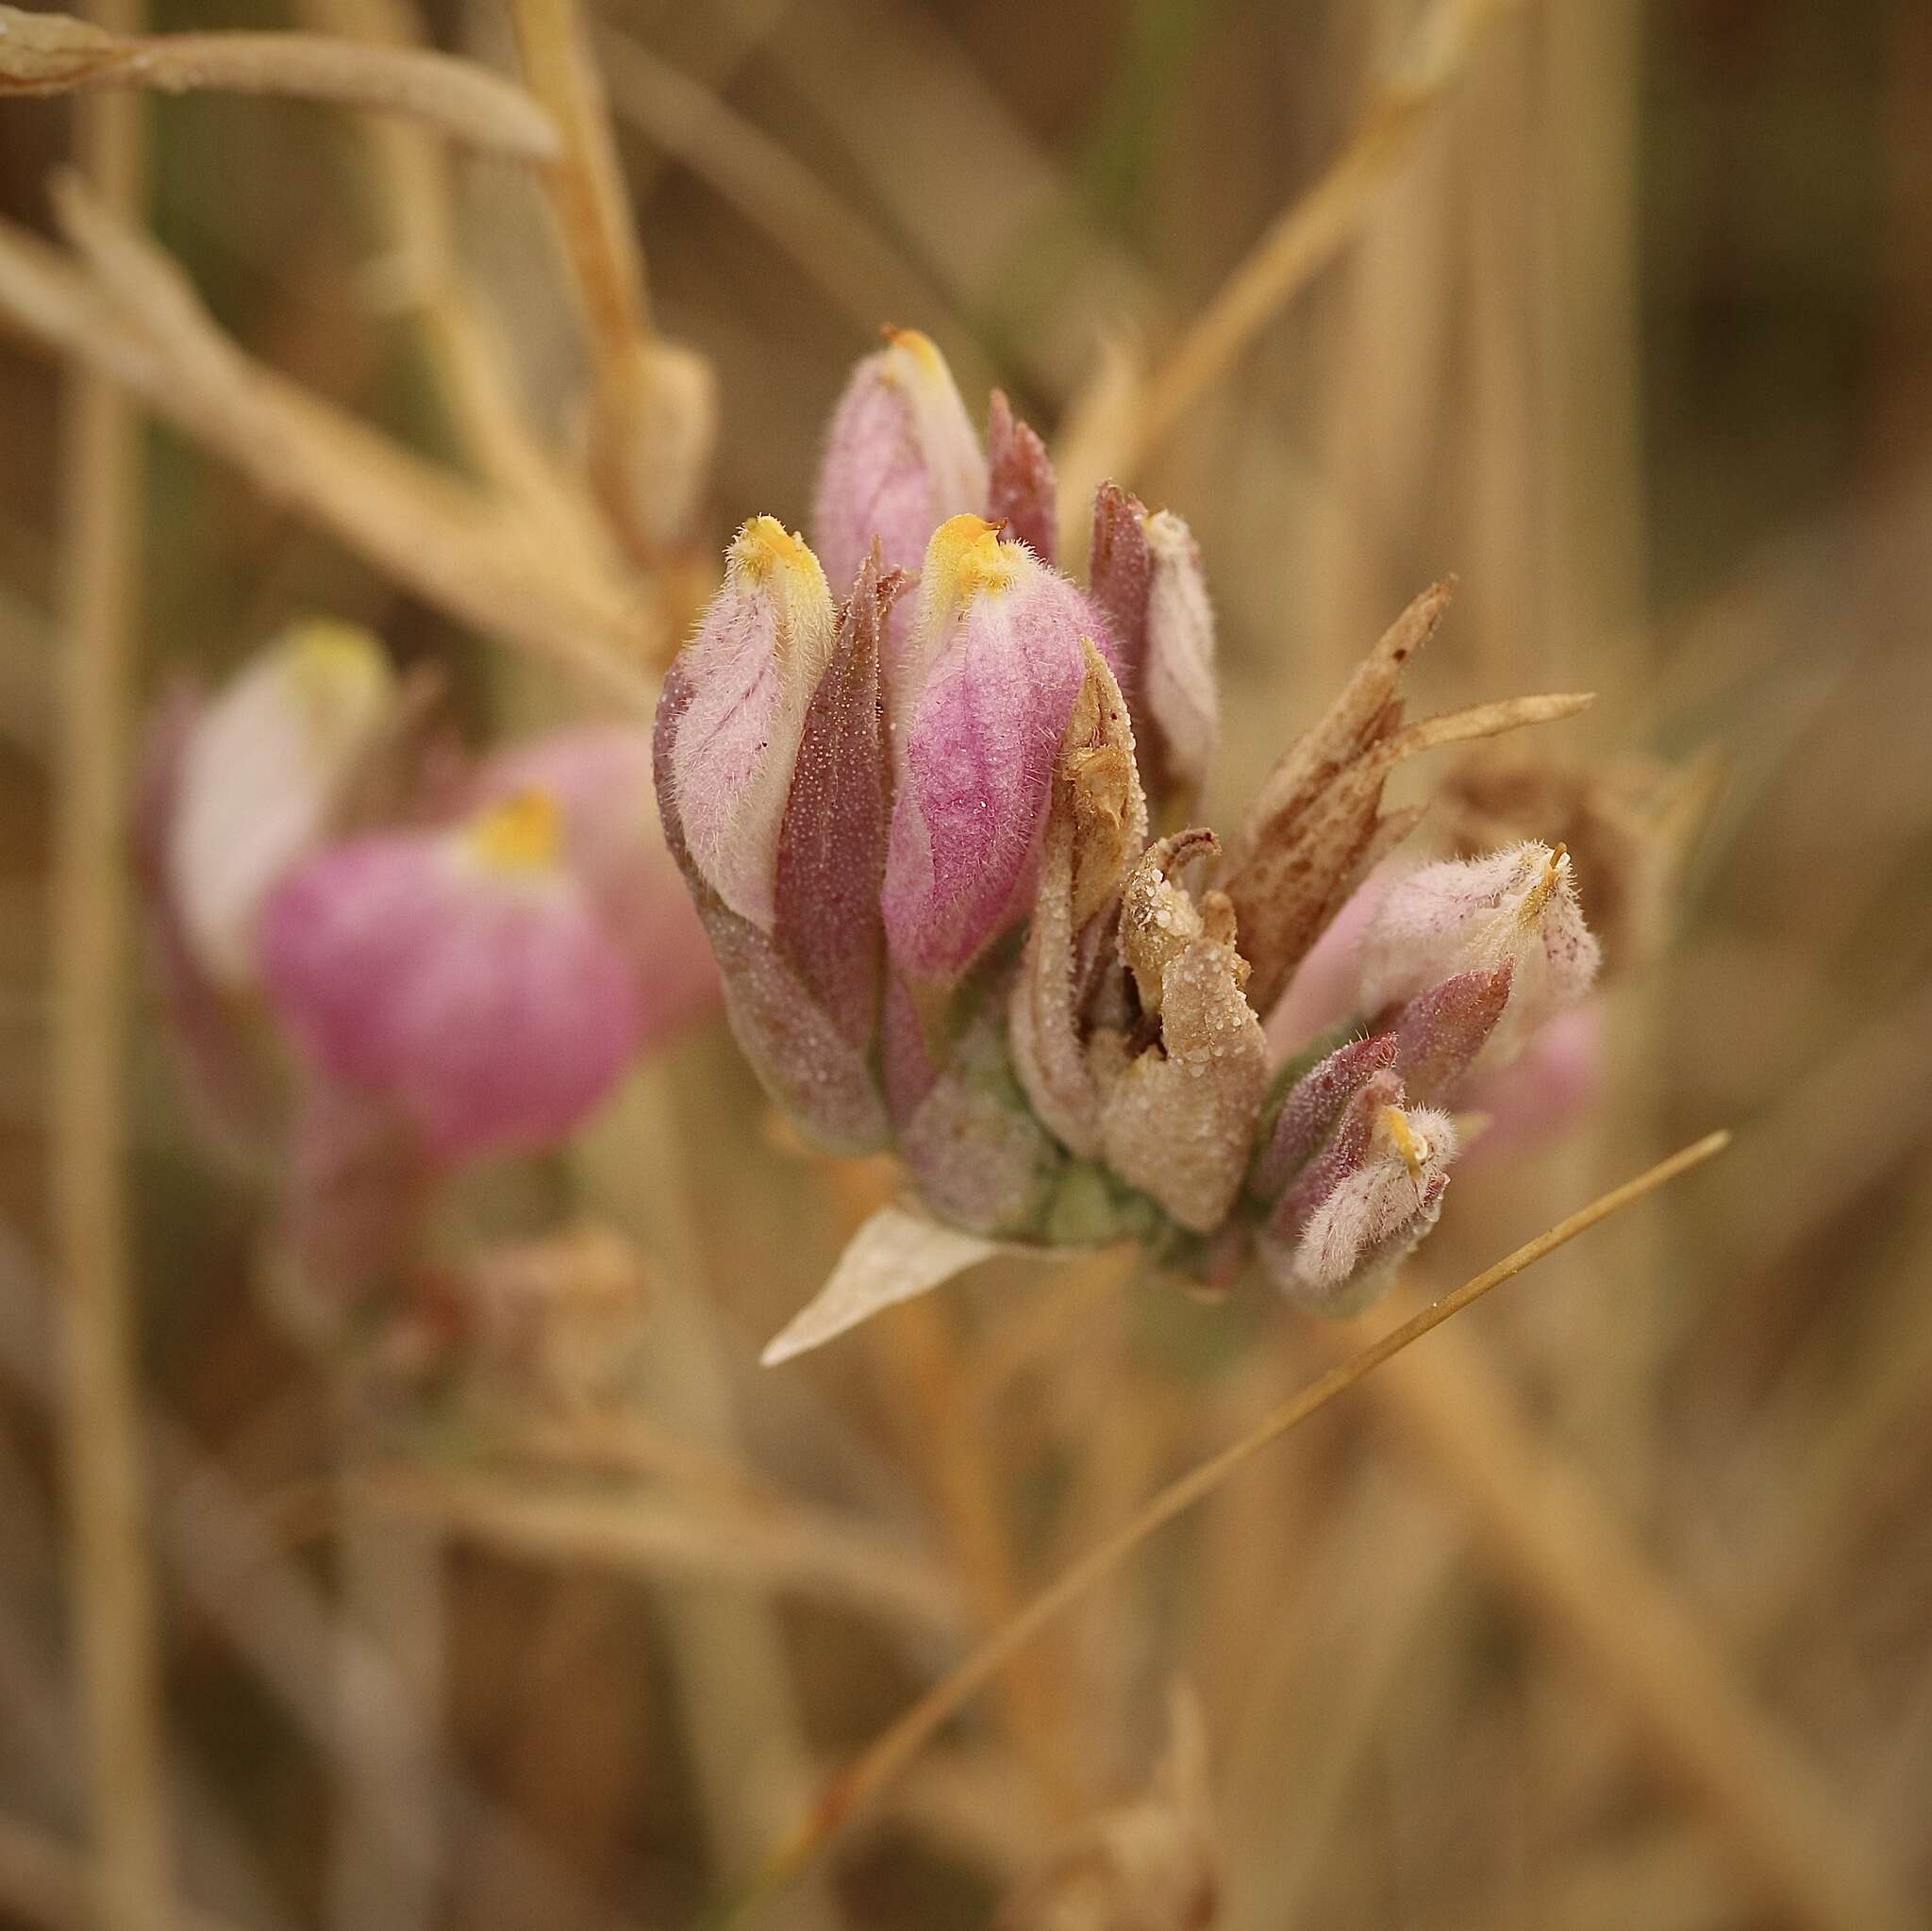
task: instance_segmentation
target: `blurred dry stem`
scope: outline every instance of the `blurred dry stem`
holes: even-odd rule
[[[53,878],[52,1222],[58,1261],[65,1382],[59,1415],[71,1518],[71,1607],[83,1682],[91,1776],[90,1824],[99,1854],[97,1911],[107,1931],[159,1931],[172,1921],[173,1874],[167,1814],[162,1674],[140,1436],[139,1322],[128,1252],[125,1097],[129,919],[124,854],[127,724],[142,559],[141,427],[125,397],[99,372],[79,372],[71,382],[60,480],[62,643],[58,658],[58,801]],[[77,149],[106,205],[133,216],[142,194],[144,150],[140,103],[122,97],[86,102],[77,126]],[[117,28],[139,25],[131,6],[112,18]]]
[[[1158,1492],[1125,1524],[1072,1564],[824,1787],[810,1814],[710,1921],[717,1927],[738,1927],[810,1866],[857,1813],[869,1806],[937,1734],[1041,1629],[1075,1604],[1159,1529],[1219,1488],[1237,1469],[1448,1319],[1571,1240],[1715,1156],[1730,1142],[1729,1133],[1718,1130],[1582,1207],[1318,1378],[1244,1436]]]
[[[1115,391],[1107,409],[1083,412],[1080,433],[1058,452],[1063,522],[1072,530],[1085,526],[1063,514],[1068,503],[1078,503],[1081,516],[1099,480],[1130,481],[1197,401],[1226,375],[1265,328],[1358,229],[1388,182],[1409,161],[1436,111],[1456,87],[1482,33],[1519,0],[1430,0],[1391,80],[1378,92],[1341,152],[1315,184],[1284,210],[1237,266],[1171,354],[1147,375],[1125,386],[1110,372]]]
[[[41,342],[128,387],[160,415],[237,464],[272,497],[293,504],[393,576],[472,626],[548,657],[604,696],[637,711],[649,707],[655,691],[640,669],[656,639],[653,607],[641,582],[563,569],[514,507],[492,500],[253,361],[214,325],[172,258],[70,181],[58,204],[83,265],[77,268],[22,229],[0,224],[0,313]]]
[[[1370,1396],[1411,1436],[1425,1466],[1449,1479],[1471,1510],[1478,1534],[1534,1609],[1588,1657],[1593,1681],[1609,1687],[1641,1738],[1707,1807],[1769,1906],[1819,1931],[1907,1931],[1915,1916],[1880,1871],[1833,1792],[1762,1713],[1707,1628],[1659,1577],[1579,1477],[1526,1424],[1509,1392],[1478,1352],[1454,1334],[1375,1380]]]
[[[956,1635],[963,1618],[957,1589],[919,1556],[799,1503],[724,1506],[716,1496],[702,1504],[621,1487],[601,1490],[554,1481],[539,1483],[401,1468],[372,1470],[357,1479],[344,1502],[374,1515],[433,1524],[455,1536],[525,1558],[589,1565],[656,1578],[735,1581],[762,1590],[793,1593],[897,1623],[924,1635]]]
[[[120,35],[73,16],[0,7],[0,96],[148,88],[171,93],[208,91],[306,98],[397,113],[433,125],[480,148],[533,159],[552,158],[559,148],[556,125],[524,90],[471,61],[423,49],[360,45],[347,40],[313,34],[248,32]]]

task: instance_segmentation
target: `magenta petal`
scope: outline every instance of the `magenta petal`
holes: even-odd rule
[[[548,1144],[565,1136],[608,1092],[637,1046],[641,1029],[636,980],[576,881],[553,866],[506,864],[475,849],[470,833],[374,837],[330,849],[303,866],[275,892],[263,922],[264,974],[273,1004],[304,1053],[331,1079],[391,1101],[444,1160]]]
[[[957,974],[1024,912],[1059,749],[1086,673],[1082,641],[1095,630],[1091,608],[1074,586],[976,518],[960,517],[936,534],[924,567],[919,621],[902,669],[913,691],[901,708],[902,768],[890,835],[883,901],[888,940],[894,956],[914,974],[941,979]]]

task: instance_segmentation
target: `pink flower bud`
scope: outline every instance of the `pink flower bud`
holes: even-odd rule
[[[228,986],[246,986],[255,976],[256,926],[264,902],[278,880],[326,831],[347,785],[391,714],[397,684],[377,641],[367,633],[347,624],[313,620],[291,625],[201,710],[180,754],[163,857],[165,884],[188,942],[211,979]]]
[[[295,870],[272,897],[262,919],[262,971],[272,1004],[304,1054],[327,1079],[392,1106],[445,1162],[560,1140],[608,1092],[639,1043],[639,999],[631,968],[598,919],[586,890],[563,865],[561,811],[550,795],[533,791],[491,808],[454,831],[369,836],[324,851]]]
[[[1401,1084],[1395,1074],[1382,1070],[1370,1074],[1348,1103],[1327,1144],[1279,1197],[1257,1243],[1262,1263],[1289,1299],[1312,1312],[1336,1316],[1359,1310],[1383,1290],[1400,1264],[1439,1219],[1450,1164],[1457,1153],[1457,1132],[1448,1115],[1428,1108],[1404,1109]]]
[[[831,418],[812,516],[813,540],[830,580],[843,591],[876,540],[884,569],[917,574],[935,528],[949,516],[984,509],[988,499],[988,466],[950,371],[936,345],[921,332],[888,331],[887,346],[858,363]]]
[[[771,737],[754,748],[781,780],[775,824],[758,835],[760,852],[770,840],[770,914],[761,921],[734,907],[695,859],[686,810],[716,809],[726,803],[692,744],[691,719],[703,692],[685,658],[673,664],[658,709],[655,738],[658,800],[667,843],[691,890],[717,961],[733,1032],[774,1099],[813,1136],[831,1146],[857,1151],[875,1145],[886,1133],[886,1118],[874,1065],[880,1000],[882,936],[879,898],[885,830],[885,760],[879,696],[883,635],[898,580],[880,581],[875,553],[867,559],[788,739],[782,760]]]
[[[698,875],[727,907],[767,933],[773,926],[780,831],[808,705],[833,648],[837,618],[824,575],[813,552],[773,519],[760,516],[746,523],[729,551],[725,580],[666,680],[664,703],[675,709],[675,730],[659,732],[660,782],[672,786],[688,853]]]
[[[630,962],[641,990],[645,1044],[715,1010],[719,996],[717,972],[708,942],[661,830],[654,791],[651,733],[641,726],[611,724],[576,726],[505,748],[484,763],[468,793],[473,808],[508,802],[533,790],[553,797],[562,815],[562,859],[587,889],[601,921]]]
[[[1361,941],[1361,1009],[1376,1015],[1465,972],[1511,968],[1507,1004],[1482,1049],[1481,1063],[1490,1067],[1514,1057],[1530,1036],[1553,1016],[1575,1004],[1594,983],[1600,949],[1582,921],[1566,853],[1533,841],[1476,859],[1431,863],[1388,885]]]
[[[1513,976],[1513,965],[1507,958],[1499,965],[1458,974],[1409,1000],[1390,1019],[1389,1029],[1396,1044],[1396,1067],[1411,1098],[1440,1101],[1453,1097],[1490,1040],[1507,1007]]]
[[[976,516],[959,516],[941,526],[926,552],[917,619],[891,689],[898,785],[889,840],[883,903],[889,947],[907,971],[933,980],[954,976],[1024,911],[1059,750],[1085,675],[1084,640],[1097,640],[1097,614],[1074,587]]]

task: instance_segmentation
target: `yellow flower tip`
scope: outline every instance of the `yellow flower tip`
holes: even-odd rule
[[[910,359],[919,375],[927,377],[946,376],[950,373],[939,348],[929,336],[916,329],[902,329],[888,325],[881,331],[890,349],[898,351]]]
[[[1570,862],[1566,845],[1558,843],[1549,855],[1543,870],[1525,894],[1518,912],[1519,923],[1525,929],[1534,926],[1568,874]]]
[[[1420,1183],[1424,1163],[1430,1150],[1414,1129],[1406,1112],[1398,1107],[1389,1106],[1381,1109],[1380,1120],[1391,1142],[1403,1160],[1412,1179]]]
[[[975,515],[962,514],[944,522],[930,541],[926,565],[939,598],[948,607],[963,607],[980,594],[1010,588],[1016,574],[1015,545],[1002,542],[997,526]]]
[[[531,788],[480,812],[468,828],[469,848],[484,865],[494,871],[515,874],[545,869],[555,864],[560,852],[562,829],[560,808],[553,793]]]
[[[336,620],[317,618],[301,621],[284,632],[279,643],[291,691],[305,714],[323,730],[341,720],[359,721],[381,705],[392,690],[393,674],[379,641],[362,627]]]
[[[780,522],[768,515],[758,515],[744,523],[729,551],[732,561],[754,577],[768,578],[785,571],[816,579],[822,574],[816,557],[801,535],[788,532]]]

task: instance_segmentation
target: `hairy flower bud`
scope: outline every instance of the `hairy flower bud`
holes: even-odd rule
[[[180,751],[162,859],[166,887],[188,941],[210,979],[230,986],[246,985],[255,977],[256,927],[263,903],[278,880],[327,830],[348,784],[391,715],[397,684],[377,641],[366,632],[347,624],[311,619],[291,626],[199,712]]]
[[[1566,853],[1532,841],[1482,858],[1432,863],[1389,884],[1363,935],[1360,957],[1362,1010],[1378,1014],[1459,974],[1509,967],[1507,1002],[1484,1044],[1480,1062],[1492,1066],[1514,1057],[1533,1032],[1585,995],[1596,976],[1600,949],[1582,921]]]
[[[891,691],[897,785],[888,847],[883,905],[889,945],[901,969],[926,980],[949,980],[1024,912],[1059,750],[1086,673],[1085,641],[1100,641],[1098,617],[1077,589],[978,517],[961,515],[940,527],[926,552],[918,613]]]
[[[857,1150],[878,1143],[887,1125],[872,1061],[881,998],[882,929],[878,896],[884,866],[886,769],[880,699],[884,632],[899,579],[881,579],[875,550],[866,560],[827,647],[786,663],[782,699],[758,690],[776,677],[742,657],[707,658],[700,651],[712,619],[668,674],[656,725],[656,776],[664,834],[689,887],[718,962],[733,1032],[775,1101],[826,1144]],[[731,825],[741,840],[724,878],[700,862],[692,813],[713,818],[713,867],[721,863],[716,821]],[[758,717],[779,719],[753,741],[756,722],[706,696],[707,681],[723,676],[712,691],[753,691]],[[735,762],[754,774],[734,798],[711,762],[721,735],[742,746]],[[759,519],[741,538],[774,547]],[[782,558],[776,566],[802,574],[802,565]],[[736,904],[723,888],[727,878],[739,887]]]
[[[698,875],[728,908],[768,933],[773,924],[780,832],[808,706],[833,647],[837,619],[824,574],[810,549],[772,518],[760,516],[745,524],[729,551],[725,580],[666,681],[665,703],[676,696],[675,730],[659,733],[660,782],[673,788],[688,856]]]
[[[888,331],[886,347],[859,362],[831,418],[812,515],[812,538],[831,581],[843,591],[876,541],[885,569],[917,574],[933,532],[946,518],[987,507],[989,471],[974,430],[945,360],[932,341],[915,330]]]
[[[1269,1214],[1256,1244],[1263,1265],[1289,1300],[1313,1312],[1336,1316],[1359,1310],[1386,1288],[1397,1268],[1439,1218],[1457,1139],[1448,1115],[1429,1108],[1404,1108],[1402,1083],[1394,1073],[1382,1069],[1369,1074],[1347,1102],[1325,1144],[1286,1188]]]
[[[640,1002],[630,965],[598,919],[584,886],[563,866],[561,812],[549,795],[534,791],[491,808],[455,830],[367,836],[323,851],[294,871],[271,898],[262,920],[263,975],[273,1006],[302,1051],[323,1075],[354,1091],[388,1101],[444,1162],[547,1144],[566,1135],[611,1089],[640,1040]]]

